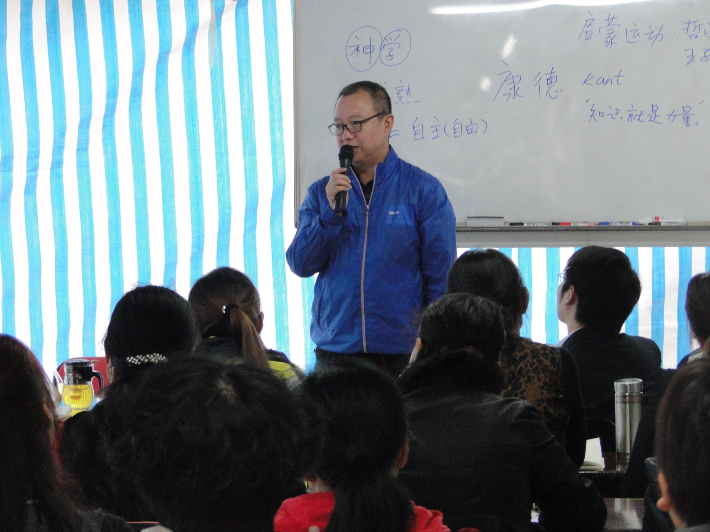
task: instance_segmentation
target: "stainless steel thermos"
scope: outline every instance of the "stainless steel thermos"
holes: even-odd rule
[[[615,381],[615,425],[616,447],[616,458],[617,466],[628,464],[629,459],[635,438],[641,414],[643,380],[635,378],[629,378]]]

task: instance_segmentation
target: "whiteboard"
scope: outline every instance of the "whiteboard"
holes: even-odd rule
[[[592,221],[634,221],[651,216],[684,216],[690,223],[710,220],[710,18],[709,0],[642,0],[637,2],[605,0],[567,0],[568,5],[550,1],[487,0],[462,4],[445,0],[306,0],[296,3],[295,183],[297,207],[305,197],[309,185],[338,166],[336,141],[326,127],[332,123],[335,98],[342,87],[357,80],[372,80],[386,86],[393,102],[394,128],[390,143],[400,157],[436,176],[444,185],[460,223],[468,216],[503,216],[509,222]],[[455,14],[445,11],[458,5],[470,12]]]

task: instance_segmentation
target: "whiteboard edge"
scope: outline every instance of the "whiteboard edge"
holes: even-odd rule
[[[299,54],[300,33],[299,16],[299,0],[294,0],[293,29],[294,41],[293,45],[294,83],[293,114],[294,112],[294,216],[294,227],[298,227],[298,212],[300,205],[300,113],[299,97],[300,91]]]

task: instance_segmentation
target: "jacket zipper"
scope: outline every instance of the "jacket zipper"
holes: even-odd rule
[[[369,203],[365,199],[364,192],[356,176],[365,204],[365,213],[366,217],[365,222],[365,234],[361,272],[361,316],[362,326],[363,348],[363,352],[367,353],[366,331],[365,320],[365,301],[364,286],[365,264],[367,245],[369,221]],[[375,168],[372,191],[370,197],[370,203],[374,194],[374,190],[376,178],[376,168]]]

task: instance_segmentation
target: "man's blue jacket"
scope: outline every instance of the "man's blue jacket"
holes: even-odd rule
[[[387,159],[376,166],[374,183],[369,208],[366,204],[359,182],[350,170],[352,183],[345,217],[337,216],[330,206],[325,191],[329,175],[311,185],[299,212],[298,230],[285,255],[291,270],[302,278],[318,274],[312,308],[311,337],[318,348],[339,353],[360,353],[403,354],[411,351],[416,338],[418,317],[424,306],[444,295],[448,272],[456,257],[455,214],[444,189],[436,178],[399,158],[391,147]]]

